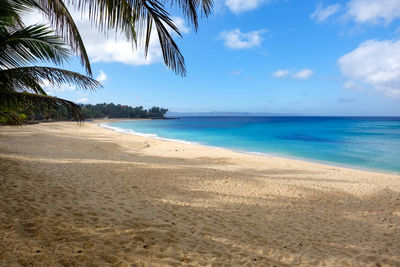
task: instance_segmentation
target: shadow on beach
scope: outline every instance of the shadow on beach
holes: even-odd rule
[[[358,195],[339,188],[344,185],[358,187],[354,180],[313,171],[282,169],[253,170],[245,167],[234,172],[213,167],[230,163],[222,157],[216,161],[211,158],[186,159],[146,156],[139,153],[124,151],[118,144],[107,138],[86,139],[78,136],[66,136],[62,133],[40,133],[24,128],[10,135],[0,134],[0,220],[1,224],[0,265],[18,264],[25,265],[139,265],[232,265],[287,266],[300,265],[373,266],[400,265],[400,193],[389,188],[380,190],[368,195]],[[135,145],[138,149],[144,144],[139,142]]]

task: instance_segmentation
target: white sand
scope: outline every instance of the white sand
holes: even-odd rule
[[[400,176],[361,171],[285,159],[241,154],[221,149],[163,141],[119,133],[99,127],[97,123],[86,123],[82,126],[63,122],[18,127],[0,127],[0,266],[19,265],[51,266],[64,265],[101,266],[108,265],[129,266],[134,263],[138,266],[220,265],[297,266],[323,265],[334,266],[400,266]]]

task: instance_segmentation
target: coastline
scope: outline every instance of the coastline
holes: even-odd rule
[[[18,127],[0,127],[0,233],[0,265],[85,265],[144,266],[217,265],[336,266],[395,266],[400,264],[400,251],[396,244],[400,243],[400,176],[337,167],[281,158],[243,154],[221,148],[179,143],[120,133],[97,126],[102,120],[79,125],[73,122],[59,122]]]
[[[130,134],[142,137],[169,142],[173,142],[207,147],[212,148],[226,149],[227,150],[235,153],[239,153],[248,155],[252,155],[270,158],[275,158],[285,160],[292,160],[322,165],[328,167],[334,167],[347,169],[352,170],[356,170],[381,174],[398,175],[400,178],[400,172],[392,171],[393,170],[376,169],[348,164],[341,164],[337,162],[326,161],[317,159],[308,158],[291,156],[287,155],[279,155],[270,153],[256,152],[224,147],[209,145],[201,143],[185,140],[161,137],[155,134],[151,134],[143,133],[112,126],[106,124],[115,123],[121,121],[138,121],[138,119],[128,119],[122,120],[118,119],[114,119],[114,120],[107,122],[109,120],[102,120],[98,124],[100,127],[123,134]]]

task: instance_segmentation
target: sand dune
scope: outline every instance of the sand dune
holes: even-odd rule
[[[196,266],[200,265],[297,266],[400,266],[400,176],[374,173],[284,159],[241,154],[221,149],[169,142],[122,134],[98,127],[96,122],[80,126],[74,123],[57,123],[33,125],[20,128],[0,127],[0,266],[60,266],[64,265],[101,266]]]

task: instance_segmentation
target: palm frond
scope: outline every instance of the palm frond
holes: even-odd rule
[[[92,76],[92,72],[90,63],[88,55],[81,36],[77,27],[69,11],[62,0],[36,0],[41,9],[49,19],[51,24],[56,28],[59,33],[67,40],[73,51],[75,53],[79,54],[81,63],[85,68],[89,76]]]
[[[31,25],[33,26],[23,27],[11,32],[4,28],[0,28],[0,66],[4,68],[14,68],[23,66],[30,62],[39,60],[51,62],[55,64],[61,64],[70,54],[67,47],[60,37],[56,36],[48,27],[41,25]]]
[[[46,95],[41,95],[32,93],[24,92],[6,92],[0,91],[0,105],[5,109],[17,107],[26,108],[28,109],[34,107],[34,108],[43,112],[49,111],[56,108],[60,105],[64,106],[68,111],[76,120],[81,121],[84,119],[80,106],[70,101],[63,99]]]
[[[0,110],[0,124],[15,125],[20,126],[22,123],[21,119],[20,121],[20,116],[15,112],[8,111],[4,110]]]
[[[22,27],[23,25],[22,18],[21,20],[20,14],[23,13],[28,12],[30,8],[28,7],[32,7],[35,6],[34,0],[12,0],[14,1],[6,0],[0,0],[0,24],[4,27],[11,27],[9,28],[18,27]]]
[[[172,6],[176,6],[180,8],[191,26],[192,24],[197,32],[198,25],[198,14],[199,10],[203,15],[208,16],[212,10],[213,4],[213,0],[172,0],[168,1],[152,0],[68,0],[68,3],[75,6],[84,13],[88,12],[90,20],[96,24],[99,29],[105,31],[110,29],[114,29],[122,31],[128,39],[137,45],[138,39],[143,41],[146,56],[149,47],[153,22],[156,27],[159,40],[163,54],[164,62],[167,66],[178,74],[185,76],[186,72],[185,63],[183,57],[171,35],[169,29],[167,30],[165,26],[166,25],[180,36],[179,30],[172,21],[169,14],[164,8],[164,4],[168,3]],[[20,1],[36,1],[41,10],[47,15],[51,22],[68,41],[74,52],[80,54],[81,62],[85,67],[88,74],[92,75],[89,59],[82,40],[76,25],[63,0],[17,0]]]
[[[169,1],[149,0],[69,0],[70,4],[74,5],[84,13],[88,12],[90,20],[96,24],[102,30],[117,29],[124,33],[129,40],[133,40],[137,45],[137,39],[143,42],[146,55],[150,44],[151,32],[154,23],[156,28],[160,45],[163,53],[164,63],[178,74],[184,76],[186,75],[186,69],[183,57],[170,32],[172,31],[181,36],[180,32],[163,5],[168,3],[172,6],[178,6],[182,11],[189,22],[197,31],[198,23],[198,12],[201,8],[201,13],[207,16],[210,14],[213,4],[213,0],[173,0]]]
[[[90,63],[81,37],[71,15],[65,5],[65,1],[69,4],[74,6],[81,11],[83,15],[87,13],[91,22],[95,24],[100,30],[104,31],[112,29],[123,32],[127,39],[137,45],[139,40],[144,46],[146,56],[150,44],[151,32],[153,25],[156,27],[158,38],[163,54],[164,62],[168,68],[172,69],[178,74],[185,76],[186,72],[185,63],[183,57],[171,35],[171,30],[181,36],[180,31],[172,21],[170,15],[163,6],[169,4],[178,7],[187,19],[190,25],[194,26],[196,31],[198,27],[198,13],[208,16],[212,9],[214,0],[103,0],[16,0],[19,1],[33,1],[46,14],[50,21],[69,42],[74,52],[80,54],[82,64],[85,65],[86,71],[91,75]]]
[[[43,87],[44,81],[48,81],[51,86],[58,86],[66,83],[75,85],[79,89],[87,89],[91,90],[101,87],[100,83],[90,77],[77,73],[58,68],[31,66],[33,67],[25,67],[27,63],[34,61],[47,61],[57,64],[61,64],[70,55],[68,47],[63,41],[61,37],[55,35],[48,27],[41,25],[24,26],[20,18],[20,13],[27,10],[31,7],[43,8],[38,5],[38,0],[0,0],[0,116],[7,120],[18,123],[12,112],[21,108],[25,109],[34,108],[41,111],[49,111],[62,105],[67,109],[70,114],[78,120],[82,120],[83,117],[80,106],[70,101],[47,95]]]
[[[173,70],[178,74],[185,76],[186,72],[185,62],[183,56],[179,50],[177,45],[171,36],[170,32],[166,27],[166,25],[181,36],[179,30],[173,22],[169,16],[169,15],[157,1],[147,1],[145,4],[148,14],[148,19],[147,23],[154,22],[157,30],[159,41],[163,54],[164,62],[169,68]],[[146,37],[146,41],[149,40],[151,28],[147,28]],[[148,42],[146,42],[146,55],[148,48]],[[151,5],[147,3],[147,2],[151,3]]]
[[[201,10],[201,14],[205,16],[206,17],[211,13],[213,6],[213,0],[171,0],[171,5],[174,6],[174,5],[179,7],[182,11],[183,15],[187,18],[189,25],[193,25],[196,31],[197,31],[198,27],[198,12],[199,8]]]
[[[6,91],[29,92],[46,95],[46,93],[42,86],[43,86],[43,81],[48,81],[51,86],[59,86],[63,84],[72,84],[78,87],[76,89],[86,89],[93,90],[102,86],[100,83],[94,79],[79,73],[57,68],[35,66],[31,67],[24,67],[0,70],[0,91]]]

